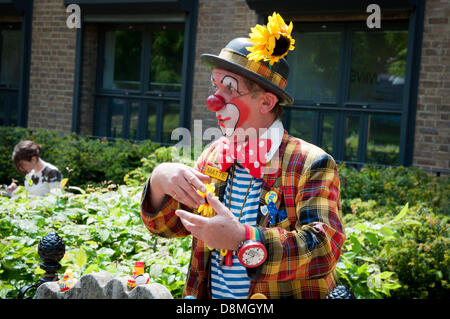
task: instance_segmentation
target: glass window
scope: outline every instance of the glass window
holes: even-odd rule
[[[138,136],[139,120],[139,116],[140,102],[135,101],[131,101],[129,107],[129,131],[128,138],[135,140],[137,140],[139,135]]]
[[[150,71],[150,80],[149,91],[180,91],[181,87],[181,80],[183,56],[184,35],[182,31],[153,31],[151,37],[152,41]]]
[[[347,116],[345,120],[345,149],[344,160],[348,161],[357,162],[358,160],[359,133],[360,129],[360,116]]]
[[[142,45],[142,31],[126,30],[118,30],[116,31],[109,31],[105,33],[105,42],[103,76],[103,88],[111,89],[134,90],[140,90],[140,84],[141,57]]]
[[[18,124],[18,117],[19,107],[18,103],[19,95],[19,82],[21,70],[20,60],[21,54],[21,41],[22,35],[21,30],[15,29],[19,26],[7,25],[9,26],[3,25],[4,29],[0,29],[0,125],[4,125],[7,126],[12,125],[14,126]]]
[[[295,78],[295,81],[288,81],[288,86],[287,90],[293,95],[295,99],[318,102],[335,102],[337,93],[339,64],[339,52],[341,40],[341,32],[294,32],[293,36],[296,42],[297,49],[289,53],[288,57],[290,68],[290,78]]]
[[[283,122],[289,133],[294,136],[302,139],[308,142],[313,143],[314,120],[315,111],[298,110],[290,109],[286,109],[284,115]]]
[[[400,158],[401,142],[409,145],[409,141],[400,139],[401,131],[410,129],[402,126],[404,113],[407,107],[403,98],[406,94],[407,59],[411,57],[408,51],[408,39],[414,36],[408,32],[409,21],[405,20],[386,21],[381,30],[371,30],[365,27],[365,23],[356,22],[318,23],[297,23],[294,27],[292,35],[296,42],[296,49],[287,55],[290,69],[287,91],[294,96],[294,106],[285,106],[283,120],[289,133],[317,145],[340,162],[363,162],[390,165],[400,165],[412,159]]]
[[[180,117],[180,96],[182,81],[182,71],[184,52],[184,25],[179,23],[169,24],[153,24],[119,25],[111,30],[109,26],[102,32],[103,60],[101,72],[102,86],[96,91],[98,98],[96,131],[111,137],[120,137],[132,139],[150,139],[156,142],[175,144],[171,139],[172,130],[179,127]],[[102,89],[114,90],[114,97],[107,91]]]
[[[321,143],[321,147],[329,154],[333,154],[333,146],[334,134],[335,118],[335,114],[325,113],[322,118],[322,130],[321,132],[322,136]]]
[[[112,102],[109,114],[110,116],[110,137],[123,137],[123,133],[124,109],[126,106],[126,102],[122,99],[111,99],[111,103]]]
[[[126,108],[126,101],[122,99],[116,98],[98,98],[97,101],[96,111],[97,115],[96,118],[95,135],[99,136],[103,136],[117,138],[122,138],[123,136],[124,109]]]
[[[157,141],[157,104],[155,103],[148,103],[147,108],[147,131],[146,138],[151,140],[153,141]]]
[[[6,99],[7,95],[5,94],[0,94],[0,124],[1,126],[6,125],[6,118],[7,116],[6,111],[7,109],[6,104],[7,106]]]
[[[367,145],[367,157],[366,161],[369,163],[373,163],[391,165],[398,165],[399,156],[400,134],[400,130],[401,120],[400,116],[394,115],[369,115]]]
[[[179,122],[180,108],[178,102],[166,102],[164,106],[163,115],[163,126],[162,143],[175,143],[171,139],[172,131],[179,127]]]
[[[383,31],[381,32],[354,32],[352,36],[352,44],[349,101],[355,101],[393,103],[402,103],[403,91],[405,79],[408,31]]]
[[[11,87],[18,87],[19,81],[20,70],[21,34],[21,30],[0,30],[1,37],[0,41],[1,45],[0,68],[0,84],[5,84]]]
[[[96,99],[95,120],[94,131],[94,135],[99,136],[106,137],[104,136],[109,136],[108,123],[108,109],[109,111],[108,102],[108,98],[101,98],[101,97]]]

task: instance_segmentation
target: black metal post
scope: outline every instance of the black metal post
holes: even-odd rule
[[[55,281],[59,280],[57,272],[62,266],[58,263],[63,257],[65,253],[65,246],[64,242],[60,236],[59,237],[55,231],[51,231],[42,238],[39,243],[38,248],[38,253],[42,262],[39,267],[46,272],[40,280],[37,283],[25,286],[21,288],[18,295],[17,299],[24,299],[25,294],[33,288],[37,289],[43,283]]]

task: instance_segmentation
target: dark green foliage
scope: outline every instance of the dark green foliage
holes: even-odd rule
[[[114,142],[103,142],[73,135],[65,135],[43,131],[32,132],[21,128],[0,128],[0,177],[5,184],[18,175],[11,163],[12,148],[20,139],[29,138],[41,144],[44,151],[43,158],[59,167],[67,178],[65,167],[71,168],[69,184],[79,186],[111,180],[118,184],[125,182],[128,186],[119,186],[116,191],[71,188],[82,194],[76,195],[61,191],[42,198],[28,197],[22,193],[14,199],[0,198],[0,297],[15,296],[19,287],[36,281],[42,274],[38,267],[37,245],[41,237],[51,229],[55,229],[67,244],[66,255],[62,262],[64,268],[73,268],[78,276],[94,271],[105,270],[122,277],[130,273],[134,261],[143,260],[153,281],[166,285],[175,297],[180,297],[190,257],[190,238],[169,240],[153,237],[145,228],[139,218],[139,203],[142,184],[159,163],[173,161],[193,166],[193,161],[181,157],[171,148],[159,147],[150,141],[137,144],[119,139]],[[337,268],[340,283],[350,288],[357,298],[448,298],[450,289],[450,248],[449,219],[450,177],[432,177],[418,169],[400,167],[378,168],[368,166],[359,171],[340,164],[339,169],[341,184],[342,210],[346,239]]]
[[[23,184],[23,177],[16,171],[11,158],[14,146],[21,140],[30,139],[42,146],[41,158],[57,167],[65,177],[69,177],[69,184],[79,186],[98,185],[106,181],[110,181],[116,184],[122,184],[124,175],[141,165],[141,158],[149,156],[159,145],[148,140],[137,143],[119,138],[112,141],[94,139],[74,134],[64,134],[42,130],[33,131],[22,128],[0,127],[0,183],[9,185],[13,177]]]
[[[338,269],[341,281],[349,285],[359,298],[381,298],[386,295],[395,298],[448,298],[450,289],[450,256],[449,207],[450,177],[434,177],[414,168],[394,167],[384,168],[366,167],[359,172],[341,164],[340,171],[343,218],[347,237]]]
[[[384,206],[394,209],[399,205],[405,205],[407,202],[411,206],[421,202],[434,211],[435,213],[449,215],[450,211],[449,205],[450,191],[450,178],[446,177],[434,177],[414,167],[384,167],[366,166],[359,171],[351,167],[340,165],[339,170],[341,185],[341,197],[344,199],[350,199],[359,198],[364,201],[372,200],[376,201],[378,207]],[[345,204],[343,208],[344,213],[349,212],[349,207]]]

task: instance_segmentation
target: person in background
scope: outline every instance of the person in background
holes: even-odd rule
[[[40,158],[41,146],[29,140],[25,140],[18,143],[13,150],[12,159],[15,166],[21,174],[26,175],[24,184],[25,190],[34,195],[43,196],[50,192],[51,189],[59,187],[62,179],[62,175],[56,167]],[[7,191],[12,194],[16,191],[18,185],[13,182],[7,187]]]

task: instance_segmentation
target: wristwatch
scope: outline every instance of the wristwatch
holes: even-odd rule
[[[253,240],[242,241],[237,251],[237,255],[239,260],[242,265],[248,268],[254,268],[259,266],[266,260],[267,256],[267,251],[265,247],[261,242]]]

